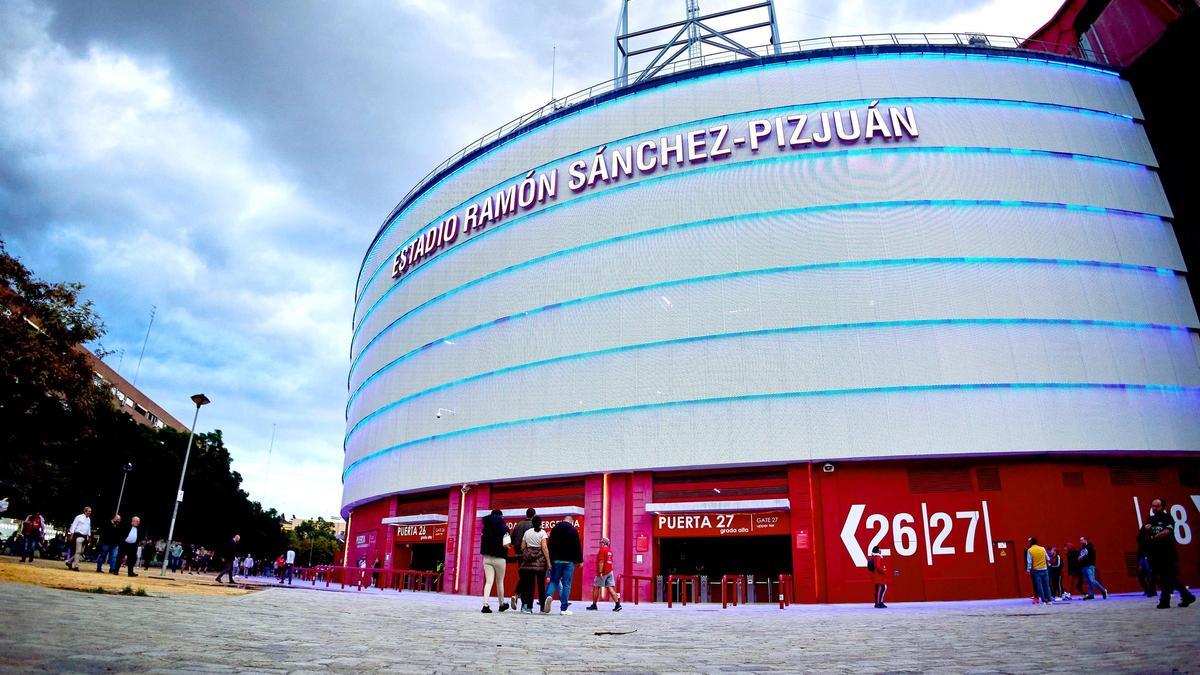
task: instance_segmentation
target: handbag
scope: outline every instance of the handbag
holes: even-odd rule
[[[525,570],[536,571],[545,571],[547,567],[546,561],[540,546],[526,546],[522,551],[521,563],[520,568]]]
[[[508,547],[512,545],[512,538],[510,534],[506,532],[502,538],[502,546]]]

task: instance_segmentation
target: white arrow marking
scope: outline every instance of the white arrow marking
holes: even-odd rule
[[[867,561],[861,548],[856,538],[856,534],[865,509],[865,504],[853,504],[850,509],[841,532],[841,538],[845,547],[856,567],[866,567]]]

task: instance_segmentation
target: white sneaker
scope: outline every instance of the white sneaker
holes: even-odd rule
[[[564,610],[560,610],[559,614],[562,615],[571,615],[574,613],[568,609]]]

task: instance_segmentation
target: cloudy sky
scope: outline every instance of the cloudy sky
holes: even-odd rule
[[[552,50],[557,49],[555,87],[559,96],[612,77],[612,38],[618,0],[492,0],[119,2],[3,0],[0,4],[0,238],[44,279],[81,281],[109,329],[101,345],[116,352],[107,361],[132,380],[152,305],[158,311],[136,384],[176,416],[190,422],[190,394],[203,390],[214,402],[201,412],[201,429],[221,428],[251,496],[289,514],[330,516],[338,512],[350,321],[357,267],[383,216],[435,164],[481,134],[550,99]],[[966,31],[1026,36],[1053,15],[1059,0],[776,0],[782,39],[879,32]],[[631,28],[679,18],[683,0],[635,0],[631,7]],[[728,7],[729,0],[701,0],[704,12]],[[273,424],[278,431],[268,466]]]

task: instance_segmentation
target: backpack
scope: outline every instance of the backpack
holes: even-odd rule
[[[875,572],[876,566],[874,557],[870,557],[867,562],[867,568],[869,572]]]

